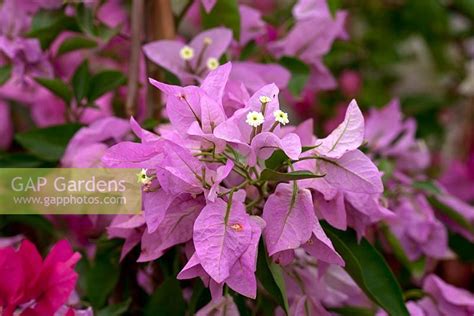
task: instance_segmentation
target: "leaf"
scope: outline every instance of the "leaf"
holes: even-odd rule
[[[442,192],[441,191],[436,185],[433,181],[427,180],[423,181],[417,181],[413,182],[412,187],[416,189],[424,191],[428,194],[439,194]]]
[[[48,48],[49,46],[63,30],[78,31],[77,25],[74,18],[65,15],[62,9],[59,10],[39,10],[35,15],[32,20],[30,30],[27,36],[36,38],[40,41],[42,49]]]
[[[344,316],[373,316],[375,315],[374,311],[368,308],[359,307],[353,306],[347,306],[343,307],[329,308],[328,310],[337,314],[337,315]]]
[[[23,147],[36,156],[47,161],[58,161],[63,155],[67,145],[73,136],[82,126],[78,124],[67,124],[63,125],[59,125],[45,128],[35,129],[22,133],[16,135],[15,138]]]
[[[461,214],[446,204],[442,202],[437,198],[434,196],[428,196],[428,200],[432,207],[436,209],[438,211],[452,220],[463,228],[471,232],[472,233],[474,233],[474,226]]]
[[[183,298],[182,291],[179,284],[179,281],[172,276],[164,281],[158,289],[154,292],[145,308],[144,313],[145,316],[168,315],[185,315],[185,309],[186,303]]]
[[[83,3],[81,3],[77,6],[76,13],[76,19],[79,26],[82,31],[88,34],[93,34],[94,29],[93,18],[93,14],[92,10]]]
[[[35,80],[37,82],[41,85],[46,88],[54,94],[64,100],[68,106],[70,102],[72,97],[72,93],[68,85],[59,79],[53,79],[37,77]]]
[[[97,244],[97,248],[95,257],[86,271],[85,276],[86,287],[85,289],[87,298],[95,309],[97,309],[105,305],[108,297],[115,287],[119,279],[120,273],[119,259],[120,255],[121,243],[118,243],[117,240],[99,240]]]
[[[404,265],[410,272],[413,276],[417,278],[422,277],[425,271],[425,266],[423,258],[419,260],[414,262],[409,260],[399,240],[393,233],[387,225],[382,225],[381,229],[394,254],[398,261]]]
[[[0,86],[6,83],[10,78],[12,69],[12,65],[8,64],[0,67]]]
[[[122,27],[118,26],[114,28],[109,28],[107,25],[103,24],[99,24],[95,29],[95,33],[94,35],[102,39],[105,43],[109,42],[112,38],[120,33],[121,28]]]
[[[353,230],[343,231],[338,230],[330,226],[326,222],[321,222],[323,227],[338,253],[342,256],[346,264],[345,269],[364,292],[371,299],[391,315],[409,316],[409,314],[405,306],[401,289],[395,277],[385,261],[378,251],[364,238],[358,244],[356,236]]]
[[[31,154],[17,152],[19,153],[0,153],[0,168],[35,168],[44,167],[48,166],[48,163],[42,160]]]
[[[210,292],[205,288],[201,279],[196,279],[192,290],[192,295],[189,301],[188,306],[187,313],[188,311],[189,315],[194,315],[197,310],[208,304],[211,299],[210,294]]]
[[[289,308],[287,296],[286,292],[286,288],[283,277],[283,273],[279,265],[276,264],[269,259],[267,252],[264,245],[263,240],[261,240],[259,246],[259,252],[257,260],[257,269],[256,273],[258,279],[266,290],[272,296],[276,303],[280,305],[285,311],[288,316],[289,314]]]
[[[92,48],[97,47],[97,43],[93,40],[86,37],[80,36],[76,36],[74,37],[68,38],[62,42],[58,50],[58,55],[60,55],[73,51],[81,49]]]
[[[283,165],[284,162],[289,160],[289,157],[285,154],[283,150],[279,149],[278,149],[273,152],[272,156],[266,160],[265,159],[265,164],[266,168],[274,170],[276,170]]]
[[[88,94],[89,88],[90,77],[89,70],[88,61],[86,58],[80,65],[76,70],[72,78],[72,82],[74,94],[78,103]]]
[[[127,79],[122,72],[111,70],[107,70],[100,72],[95,75],[91,78],[90,85],[90,89],[88,94],[88,98],[89,102],[94,101],[106,93],[113,90],[126,83]]]
[[[18,224],[25,225],[29,226],[33,231],[41,231],[51,236],[56,236],[59,232],[53,225],[45,216],[32,214],[30,215],[7,215],[3,216],[1,221],[0,228],[3,225],[9,225],[17,228]]]
[[[449,236],[449,248],[452,249],[463,262],[474,263],[474,243],[468,240],[462,236],[458,234],[450,233]]]
[[[244,296],[232,291],[232,296],[234,300],[234,302],[238,309],[239,313],[240,316],[250,316],[252,315],[250,310],[247,304],[246,300]]]
[[[337,11],[341,6],[341,0],[328,0],[328,2],[327,3],[332,16],[335,17]]]
[[[238,40],[240,37],[240,14],[237,0],[218,0],[215,5],[212,11],[207,15],[203,9],[201,11],[202,23],[204,28],[207,29],[220,26],[225,26],[233,31],[233,37]]]
[[[131,298],[130,298],[125,301],[117,304],[110,305],[98,311],[97,316],[118,316],[122,315],[127,312],[131,303]]]
[[[285,56],[280,59],[280,63],[291,72],[291,78],[288,84],[288,88],[291,93],[295,96],[299,96],[300,95],[308,80],[310,75],[310,67],[300,60],[293,57]]]
[[[261,174],[259,179],[263,181],[275,181],[280,182],[285,181],[289,181],[305,179],[314,178],[320,178],[325,176],[320,174],[315,174],[309,171],[305,170],[300,170],[292,172],[286,173],[280,172],[270,169],[264,169]]]

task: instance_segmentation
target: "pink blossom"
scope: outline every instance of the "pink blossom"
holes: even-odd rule
[[[0,101],[0,133],[2,136],[0,139],[0,150],[4,150],[8,149],[13,139],[13,135],[14,129],[11,118],[10,113],[10,109],[8,104],[2,101]]]
[[[48,256],[43,261],[35,246],[27,240],[22,242],[18,250],[11,247],[0,249],[0,299],[1,305],[5,316],[11,316],[16,309],[20,308],[20,315],[52,315],[65,303],[74,289],[78,277],[73,269],[80,257],[80,253],[74,253],[67,241],[60,241],[52,248]]]

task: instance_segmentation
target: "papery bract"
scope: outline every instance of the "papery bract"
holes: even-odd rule
[[[143,48],[145,55],[151,60],[176,75],[183,83],[188,84],[200,78],[210,70],[206,64],[210,58],[214,58],[218,60],[230,44],[232,37],[232,32],[224,28],[215,28],[203,32],[199,34],[190,42],[188,47],[193,51],[190,60],[185,60],[180,54],[185,44],[179,41],[167,40],[163,40],[146,44]]]
[[[269,255],[271,256],[281,251],[295,249],[305,243],[310,239],[316,220],[310,191],[305,189],[299,189],[291,184],[279,183],[274,194],[270,195],[264,207],[263,214],[263,218],[267,224],[266,228],[263,233]]]
[[[23,241],[19,249],[16,250],[11,247],[0,249],[0,301],[5,316],[11,316],[18,306],[31,303],[22,308],[20,315],[51,315],[59,309],[67,300],[74,288],[78,277],[73,269],[80,257],[79,253],[74,253],[68,243],[64,240],[57,243],[51,250],[47,257],[43,261],[36,248],[30,241]]]
[[[209,203],[204,207],[194,224],[194,228],[193,239],[197,255],[204,269],[216,282],[221,283],[229,276],[232,267],[249,246],[252,234],[252,230],[249,220],[249,215],[246,213],[244,203],[235,199],[227,203],[218,198],[215,202]]]
[[[149,230],[145,232],[142,238],[142,250],[138,262],[151,261],[159,257],[169,248],[178,244],[184,243],[190,240],[193,236],[193,228],[195,221],[204,205],[204,202],[202,198],[195,199],[191,196],[186,194],[182,194],[171,201],[165,210],[151,209],[146,210],[149,213],[154,211],[164,212],[165,214],[159,223],[152,223],[157,228],[150,232],[150,225],[147,223]]]
[[[330,135],[323,139],[318,140],[317,146],[315,150],[322,156],[330,158],[340,158],[347,152],[355,150],[362,144],[364,137],[364,119],[360,110],[355,100],[353,100],[348,106],[344,120]]]
[[[423,290],[430,295],[430,296],[435,302],[435,304],[441,315],[463,315],[467,316],[474,313],[474,295],[465,290],[458,288],[446,283],[436,275],[431,274],[424,279],[423,286]]]

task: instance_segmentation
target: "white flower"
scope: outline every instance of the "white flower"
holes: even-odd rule
[[[152,178],[147,175],[147,169],[142,169],[140,173],[137,174],[137,182],[143,184],[147,184],[151,182]]]
[[[260,112],[252,111],[247,114],[247,116],[246,123],[253,127],[257,127],[264,123],[264,117],[262,113]]]
[[[208,37],[204,37],[204,38],[203,40],[204,44],[208,45],[212,44],[213,41],[212,38]]]
[[[210,57],[209,59],[208,57],[207,64],[207,68],[210,70],[214,70],[219,66],[219,62],[216,58],[212,57]]]
[[[194,52],[193,48],[192,48],[188,46],[183,46],[183,48],[181,48],[180,53],[179,51],[180,57],[184,60],[191,60],[194,56]]]
[[[275,121],[276,121],[282,124],[283,125],[285,125],[289,123],[288,114],[280,110],[277,110],[273,112],[274,118],[275,116]]]
[[[265,95],[259,97],[259,101],[263,104],[269,103],[271,100],[271,98],[267,96],[263,96]]]

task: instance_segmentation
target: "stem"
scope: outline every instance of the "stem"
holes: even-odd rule
[[[129,70],[129,76],[126,102],[125,109],[127,116],[133,116],[136,111],[136,105],[138,92],[140,59],[141,49],[141,39],[143,31],[143,24],[142,19],[144,11],[144,0],[135,0],[132,2],[131,23],[131,31],[132,35],[131,42],[131,50]]]
[[[424,297],[425,295],[425,294],[422,290],[418,289],[412,289],[410,290],[409,290],[404,293],[404,297],[405,301],[407,301],[413,299],[420,299]]]
[[[151,42],[164,39],[175,39],[175,34],[174,19],[171,7],[171,0],[147,0],[145,12],[146,26],[145,32],[146,34],[146,41]],[[148,85],[147,96],[147,104],[149,115],[158,120],[160,119],[161,111],[161,94],[159,90]],[[164,77],[164,72],[155,64],[148,60],[147,63],[147,77],[155,78],[162,81]]]
[[[270,132],[273,132],[275,129],[279,124],[279,122],[275,121],[271,127]]]
[[[225,223],[226,226],[229,220],[230,212],[232,205],[233,194],[235,190],[236,189],[232,189],[229,194],[227,205],[225,217],[224,221]]]

